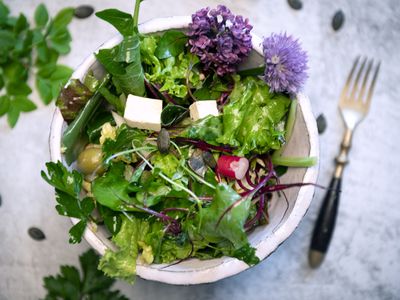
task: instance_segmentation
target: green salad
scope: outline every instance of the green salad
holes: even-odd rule
[[[273,193],[299,184],[280,184],[279,177],[290,167],[307,167],[315,164],[315,158],[281,157],[282,150],[292,131],[296,109],[296,94],[304,83],[307,58],[296,40],[286,34],[272,35],[263,42],[265,65],[252,69],[240,70],[241,63],[245,61],[252,50],[251,29],[248,19],[235,15],[227,8],[221,5],[214,9],[203,8],[192,15],[192,21],[185,30],[174,29],[152,34],[141,34],[138,29],[138,13],[141,0],[137,0],[133,16],[115,9],[108,9],[95,14],[114,26],[122,36],[122,42],[110,49],[101,49],[95,54],[98,61],[104,68],[106,75],[88,72],[83,80],[72,79],[59,95],[57,105],[68,125],[63,133],[62,142],[63,162],[48,162],[42,176],[56,191],[56,210],[61,215],[75,218],[80,221],[69,230],[71,243],[80,243],[86,226],[95,232],[99,226],[105,226],[116,249],[109,249],[100,260],[98,268],[108,275],[134,282],[137,262],[145,264],[175,264],[191,258],[204,260],[226,256],[234,257],[252,266],[260,261],[248,240],[248,235],[254,228],[268,224],[268,207]]]

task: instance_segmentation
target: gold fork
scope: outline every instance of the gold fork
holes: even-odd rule
[[[340,96],[339,107],[340,112],[346,127],[339,154],[336,158],[336,168],[327,193],[322,204],[314,230],[309,255],[309,263],[312,268],[318,267],[322,262],[328,249],[331,238],[334,230],[336,217],[338,209],[340,191],[341,187],[341,180],[344,168],[348,161],[348,155],[351,145],[352,137],[355,129],[368,113],[374,88],[377,78],[380,66],[380,61],[375,67],[373,60],[363,59],[360,66],[360,57],[357,57],[354,63]],[[372,79],[370,77],[371,70],[374,69]],[[362,77],[362,85],[359,84]],[[357,74],[354,79],[355,72]]]

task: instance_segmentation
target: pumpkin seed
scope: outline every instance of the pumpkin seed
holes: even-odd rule
[[[326,130],[327,126],[327,122],[325,116],[322,114],[321,114],[317,117],[316,121],[317,123],[318,133],[321,134]]]
[[[199,149],[196,149],[191,156],[188,161],[188,163],[191,169],[196,173],[202,177],[204,177],[206,170],[207,172],[207,167],[203,158],[203,151]]]
[[[215,159],[211,152],[207,151],[205,151],[202,153],[202,157],[204,161],[209,167],[213,169],[215,168],[217,164]]]
[[[338,31],[343,25],[345,19],[344,12],[343,14],[342,10],[338,10],[334,15],[332,21],[332,28],[336,31]]]
[[[288,3],[291,8],[296,10],[300,10],[302,7],[302,2],[299,0],[288,0]]]
[[[41,229],[34,227],[32,227],[28,229],[28,233],[31,238],[35,240],[40,241],[45,239],[45,235]]]
[[[74,12],[74,16],[77,18],[82,19],[87,18],[93,14],[94,10],[94,9],[92,6],[88,5],[83,5],[76,7]]]
[[[165,154],[169,152],[170,140],[169,132],[164,128],[162,128],[158,135],[157,139],[157,143],[158,149],[162,154]]]

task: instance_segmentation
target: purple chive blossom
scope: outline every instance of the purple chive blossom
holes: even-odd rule
[[[270,87],[271,91],[276,92],[286,92],[292,94],[299,92],[308,77],[306,71],[308,69],[307,62],[308,61],[306,52],[302,50],[298,40],[295,40],[292,36],[288,36],[286,34],[273,34],[269,37],[264,39],[263,46],[264,57],[266,66],[264,77],[264,79]]]
[[[252,27],[249,23],[248,19],[243,19],[243,16],[234,16],[226,6],[220,5],[216,9],[204,8],[192,15],[192,23],[189,24],[189,31],[188,31],[190,51],[198,56],[205,67],[205,70],[214,68],[218,75],[222,76],[236,71],[238,65],[244,58],[248,56],[252,49],[251,35],[250,32]]]

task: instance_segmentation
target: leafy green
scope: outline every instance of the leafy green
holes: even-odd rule
[[[48,104],[56,98],[62,86],[66,83],[72,72],[70,68],[57,64],[59,55],[69,53],[71,38],[67,28],[72,18],[73,8],[62,9],[52,20],[49,16],[47,9],[44,4],[39,4],[34,13],[35,27],[31,27],[25,15],[21,14],[17,17],[10,16],[8,7],[1,1],[0,7],[0,92],[7,97],[8,101],[3,101],[1,115],[7,115],[9,127],[15,127],[21,112],[28,112],[37,108],[28,97],[33,91],[28,84],[29,74],[34,74],[37,89],[44,104]],[[20,96],[25,96],[22,101]]]
[[[96,91],[100,83],[100,81],[94,76],[93,71],[89,71],[86,75],[83,82],[86,87],[93,93]]]
[[[10,105],[10,100],[8,96],[4,95],[2,96],[0,96],[0,117],[7,113],[9,109]]]
[[[73,121],[84,106],[88,102],[92,95],[92,93],[80,80],[76,79],[72,79],[67,87],[63,88],[60,93],[56,101],[56,104],[59,108],[62,114],[65,121],[69,122]]]
[[[116,9],[109,9],[96,13],[98,17],[108,22],[116,28],[124,37],[122,42],[118,45],[111,49],[101,49],[96,55],[97,59],[112,76],[112,80],[119,93],[130,94],[141,96],[145,95],[144,74],[141,63],[140,52],[140,39],[137,33],[137,22],[139,5],[141,1],[137,0],[134,16],[120,11]]]
[[[139,243],[141,240],[143,243],[145,237],[149,230],[149,224],[147,221],[132,217],[128,218],[125,216],[122,217],[122,225],[120,231],[111,239],[119,249],[117,251],[107,250],[105,254],[101,259],[98,268],[104,272],[107,275],[111,277],[117,277],[125,280],[130,283],[135,282],[136,266],[136,260],[138,257],[140,248]]]
[[[207,196],[214,196],[215,192],[215,190],[208,186],[197,181],[193,181],[192,185],[192,189],[195,194],[200,197]],[[215,173],[210,169],[208,169],[205,174],[204,179],[204,180],[212,185],[217,186],[218,182],[215,178]]]
[[[246,263],[251,266],[257,264],[261,261],[260,260],[256,255],[255,251],[256,252],[254,247],[253,247],[248,243],[238,249],[234,249],[230,254],[230,256],[237,258],[240,260],[244,261]]]
[[[150,207],[157,204],[166,196],[171,192],[171,188],[165,184],[162,180],[153,176],[142,176],[142,179],[140,183],[140,190],[137,192],[136,197],[137,201],[138,201],[146,207]]]
[[[51,162],[46,163],[47,175],[43,170],[41,173],[42,178],[49,184],[55,188],[57,205],[56,206],[57,212],[61,215],[80,219],[80,221],[70,229],[70,243],[80,243],[85,228],[87,224],[91,219],[90,215],[94,208],[94,202],[92,198],[88,197],[81,199],[80,193],[82,188],[82,183],[83,179],[81,174],[75,170],[71,172],[67,170],[65,166],[59,161],[57,163]]]
[[[181,135],[184,137],[195,139],[203,140],[210,143],[215,144],[218,138],[222,135],[223,129],[222,120],[221,116],[214,116],[210,115],[197,121],[185,129]]]
[[[195,67],[199,62],[198,57],[190,53],[181,52],[175,56],[170,56],[164,59],[160,59],[156,56],[156,52],[159,46],[160,40],[159,38],[152,36],[147,36],[143,38],[140,49],[146,79],[155,84],[160,85],[160,92],[166,92],[171,95],[182,99],[186,97],[188,93],[187,82],[192,87],[198,88],[201,84],[200,74],[199,70]],[[184,104],[186,101],[179,100]],[[176,53],[173,50],[172,53]]]
[[[135,128],[129,128],[126,124],[122,124],[117,131],[116,140],[106,139],[103,145],[102,150],[106,159],[119,152],[126,150],[131,149],[133,144],[137,146],[142,144],[147,136],[146,132],[142,130]],[[132,160],[132,155],[129,154],[124,156],[125,159],[129,161]]]
[[[74,300],[79,299],[95,299],[126,300],[128,299],[118,291],[110,291],[111,286],[114,284],[115,280],[106,276],[99,270],[96,269],[99,262],[99,256],[91,249],[82,254],[79,258],[81,269],[81,274],[75,266],[60,266],[60,273],[55,276],[48,276],[43,278],[44,287],[47,292],[45,299],[51,300],[56,299]]]
[[[218,242],[225,239],[229,240],[233,244],[235,248],[239,248],[243,246],[247,243],[247,236],[244,230],[244,224],[249,214],[250,204],[250,199],[245,200],[232,207],[229,207],[241,199],[241,196],[236,193],[232,188],[225,184],[218,184],[214,197],[210,205],[199,212],[199,221],[200,225],[199,232],[205,239],[211,242]]]
[[[129,183],[124,177],[125,164],[122,162],[117,162],[112,164],[108,171],[102,176],[95,179],[92,184],[92,192],[97,202],[115,211],[131,210],[126,204],[134,203],[134,198],[129,197]]]
[[[57,13],[53,20],[53,26],[54,30],[61,29],[65,28],[72,20],[74,13],[75,9],[71,7],[69,7],[61,10]]]
[[[171,126],[177,123],[183,119],[188,113],[188,109],[182,106],[170,104],[169,104],[162,110],[161,117],[161,122],[163,126]]]
[[[151,161],[152,162],[155,169],[157,169],[162,172],[169,177],[173,179],[177,179],[177,178],[182,176],[182,172],[178,175],[180,162],[176,156],[172,154],[166,154],[156,153],[156,154],[152,156]]]
[[[145,91],[144,82],[144,75],[140,59],[140,47],[138,47],[139,39],[137,36],[124,38],[130,40],[131,43],[136,43],[122,48],[120,44],[110,49],[101,49],[96,55],[97,59],[112,76],[112,80],[118,91],[126,94],[132,94],[140,96],[144,95]],[[126,63],[126,60],[132,62]],[[125,61],[119,61],[124,59]]]
[[[169,236],[165,236],[162,242],[160,251],[157,259],[162,263],[170,263],[176,260],[185,259],[191,255],[192,251],[192,246],[185,234],[181,234],[176,237]]]
[[[188,40],[188,38],[183,32],[175,30],[168,30],[163,34],[155,51],[156,58],[163,59],[179,55],[180,53],[184,52],[185,46]]]
[[[104,86],[103,86],[99,88],[98,89],[99,93],[106,99],[106,101],[113,105],[119,114],[123,114],[125,109],[125,104],[126,100],[123,94],[119,97],[118,97],[112,93],[109,89]]]
[[[82,136],[88,123],[92,118],[102,101],[101,94],[97,91],[86,104],[83,109],[79,112],[77,116],[69,125],[63,134],[62,143],[65,148],[65,158],[67,163],[70,164],[75,160],[81,150],[81,143],[78,141],[83,138]],[[109,82],[109,78],[107,75],[103,80],[99,87],[105,86]]]
[[[106,123],[110,123],[114,127],[115,123],[114,119],[109,111],[97,111],[90,122],[87,124],[86,129],[87,127],[86,132],[90,142],[93,143],[97,144],[99,143],[99,139],[101,135],[102,126]]]
[[[39,4],[36,9],[34,14],[34,18],[36,25],[40,28],[44,27],[47,23],[49,19],[49,15],[46,6],[43,4]]]
[[[196,89],[193,94],[195,99],[198,100],[212,100],[217,99],[221,96],[222,92],[227,92],[231,89],[228,88],[229,83],[224,77],[220,77],[216,74],[211,75],[213,76],[210,75],[205,79],[200,88]]]
[[[270,93],[267,85],[262,80],[255,77],[246,77],[241,80],[239,76],[235,76],[235,86],[230,96],[230,103],[224,106],[223,121],[223,134],[217,140],[217,142],[237,147],[235,154],[244,155],[251,152],[260,153],[265,153],[272,149],[280,149],[284,140],[284,120],[290,105],[290,100],[287,96],[282,94]]]
[[[131,36],[133,35],[129,36],[126,36],[121,43],[118,48],[118,51],[115,58],[115,61],[128,63],[128,64],[136,61],[140,61],[140,40],[138,36],[137,35]]]
[[[108,208],[108,207],[99,204],[98,203],[97,208],[101,217],[104,222],[105,225],[111,234],[114,235],[118,233],[121,227],[122,222],[121,215],[120,213]]]
[[[124,36],[129,36],[133,34],[134,32],[134,25],[132,15],[129,14],[116,9],[107,9],[96,13],[95,15],[100,18],[111,24],[113,26]]]

